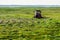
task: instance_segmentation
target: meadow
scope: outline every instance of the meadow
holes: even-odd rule
[[[18,7],[14,8],[13,6],[13,8],[5,7],[6,8],[2,7],[0,9],[0,40],[60,40],[60,7],[44,7],[46,8],[42,7]],[[32,18],[34,17],[34,11],[38,9],[42,11],[42,16],[45,17],[40,19],[36,18]]]

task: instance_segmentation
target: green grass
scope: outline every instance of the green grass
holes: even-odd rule
[[[60,40],[60,8],[32,8],[34,7],[29,8],[25,8],[21,7],[23,8],[0,8],[0,40]],[[42,16],[45,17],[40,19],[34,18],[33,19],[34,13],[34,12],[36,9],[40,9],[42,12]]]

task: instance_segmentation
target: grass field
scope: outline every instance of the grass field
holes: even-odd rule
[[[60,8],[55,7],[47,8],[49,7],[45,8],[41,8],[43,7],[38,8],[34,7],[36,8],[30,7],[32,8],[27,7],[29,8],[25,7],[26,8],[22,7],[19,7],[21,8],[0,8],[0,40],[60,40]],[[34,12],[36,9],[40,9],[42,12],[42,16],[45,17],[40,19],[34,18],[33,19],[34,13]]]

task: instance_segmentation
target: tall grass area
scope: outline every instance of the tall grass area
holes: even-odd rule
[[[27,7],[23,8],[25,7],[21,7],[19,8],[0,8],[0,40],[60,40],[60,8],[55,7],[53,8],[54,7],[48,8],[49,7],[45,8],[39,7],[38,8],[34,7],[36,8],[30,7],[31,8]],[[40,9],[42,12],[42,16],[45,17],[40,19],[34,18],[33,19],[34,13],[34,12],[36,9]]]

